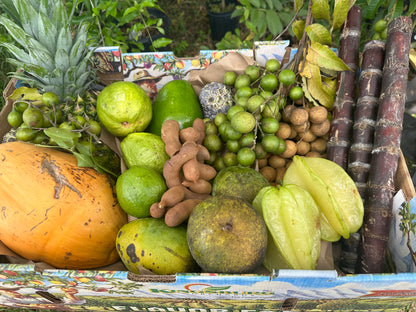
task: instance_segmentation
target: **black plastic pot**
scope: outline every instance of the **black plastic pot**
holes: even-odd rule
[[[144,47],[144,51],[149,52],[149,51],[153,52],[151,48],[153,43],[151,42],[163,37],[168,38],[169,36],[169,31],[171,23],[171,21],[169,17],[163,12],[157,9],[153,8],[148,8],[149,15],[155,18],[162,18],[163,22],[163,28],[165,32],[165,34],[158,33],[153,35],[152,37],[152,41],[151,41],[149,37],[140,37],[136,40],[133,40],[138,43],[142,43]],[[135,46],[136,45],[129,43],[130,50],[133,46]],[[169,50],[169,47],[166,47],[166,51],[167,50]],[[160,50],[165,50],[165,49],[161,48],[163,49],[157,49]]]
[[[238,23],[239,18],[237,17],[231,18],[233,11],[221,13],[212,12],[210,9],[210,4],[220,4],[222,1],[214,0],[210,0],[206,6],[209,18],[210,25],[211,31],[211,36],[214,41],[219,41],[223,38],[226,33],[230,31],[234,33],[238,27],[239,21]],[[227,0],[225,4],[237,4],[237,1]]]

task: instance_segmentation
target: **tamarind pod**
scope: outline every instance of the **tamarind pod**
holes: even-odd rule
[[[171,227],[174,227],[179,225],[186,221],[189,217],[193,210],[196,205],[202,201],[202,199],[186,199],[168,210],[165,215],[165,224]]]
[[[185,187],[184,190],[185,194],[185,198],[183,199],[199,199],[203,200],[212,196],[211,195],[210,193],[198,193],[194,192],[189,189]]]
[[[201,179],[198,180],[194,182],[192,181],[184,180],[182,183],[182,185],[186,187],[192,191],[196,193],[203,194],[210,194],[212,190],[212,186],[211,183],[205,180]]]
[[[354,106],[355,106],[356,77],[359,61],[360,42],[361,32],[361,9],[354,4],[349,11],[340,37],[339,52],[339,56],[351,70],[343,71],[338,74],[336,96],[333,109],[333,119],[330,126],[327,154],[328,159],[333,161],[346,170],[347,168],[348,152],[350,145],[352,131]]]
[[[381,86],[382,70],[384,62],[384,53],[385,45],[383,41],[377,40],[371,40],[364,45],[362,57],[361,70],[358,87],[358,96],[354,116],[352,143],[349,151],[348,172],[355,184],[363,202],[365,202],[365,195],[367,187],[368,174],[370,169],[372,146],[373,148],[374,129],[377,115],[378,105],[378,101],[381,90]],[[358,252],[361,236],[360,231],[352,233],[348,239],[341,239],[341,252],[338,266],[343,273],[351,274],[355,273],[358,257]]]
[[[184,175],[184,178],[189,181],[196,182],[200,177],[200,166],[199,168],[200,163],[198,162],[197,158],[193,158],[184,163],[182,170]]]
[[[382,84],[376,123],[369,176],[365,204],[364,222],[362,228],[360,246],[360,253],[357,271],[364,273],[383,273],[392,215],[392,203],[395,190],[395,179],[400,152],[401,133],[406,97],[406,92],[409,68],[409,57],[412,29],[412,21],[410,17],[400,16],[391,21],[388,25],[385,49],[385,57],[382,76]]]
[[[159,202],[156,202],[152,204],[150,208],[150,215],[154,218],[160,218],[164,216],[166,212],[166,208],[164,207],[159,207]]]
[[[373,144],[374,130],[377,116],[378,102],[381,90],[382,69],[384,62],[384,55],[385,45],[383,41],[377,40],[371,40],[365,44],[363,51],[361,70],[359,81],[358,97],[354,116],[354,120],[352,142],[349,153],[348,172],[354,181],[364,202],[365,196],[369,169],[370,171],[371,152]]]
[[[165,150],[169,157],[171,157],[177,153],[178,153],[182,146],[182,145],[179,138],[180,126],[179,122],[170,118],[162,123],[161,130],[161,138],[162,140],[165,144]]]
[[[217,173],[216,169],[210,165],[202,163],[199,163],[199,166],[200,178],[205,180],[208,181],[214,179]]]
[[[198,144],[202,144],[205,138],[205,134],[206,126],[204,120],[200,118],[196,118],[193,122],[193,126],[192,127],[200,134],[199,138],[196,143]]]
[[[202,163],[203,162],[210,159],[210,155],[209,151],[204,145],[200,144],[198,144],[199,150],[197,156],[197,160]]]
[[[183,164],[187,161],[197,156],[199,150],[198,145],[194,142],[185,142],[182,146],[178,153],[173,156],[165,162],[163,169],[163,176],[166,182],[167,188],[170,188],[177,185],[181,185],[181,178],[180,173],[182,169]]]
[[[166,190],[163,194],[158,205],[160,209],[161,208],[164,208],[171,207],[183,200],[185,196],[185,190],[184,192],[185,187],[181,185],[177,185]]]
[[[186,127],[188,128],[181,129],[179,133],[179,137],[181,142],[184,143],[189,141],[192,142],[197,142],[200,136],[200,134],[197,130],[192,127]]]

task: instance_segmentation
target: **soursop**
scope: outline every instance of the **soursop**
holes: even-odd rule
[[[201,89],[199,95],[199,99],[203,114],[203,117],[206,118],[214,119],[217,114],[222,112],[226,114],[228,110],[233,104],[233,95],[232,91],[229,87],[222,83],[213,81],[207,84]]]

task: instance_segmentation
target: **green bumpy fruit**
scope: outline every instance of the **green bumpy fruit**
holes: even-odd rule
[[[260,191],[254,200],[253,205],[256,209],[261,210],[264,219],[272,242],[268,242],[268,250],[263,263],[269,271],[281,269],[287,266],[292,269],[315,269],[320,255],[320,212],[318,207],[310,194],[302,188],[294,184],[278,187],[266,187]]]
[[[362,199],[354,182],[344,169],[332,161],[322,158],[294,156],[292,163],[288,168],[283,179],[283,185],[290,184],[295,184],[302,187],[310,193],[320,208],[327,221],[334,231],[343,237],[348,238],[350,233],[358,231],[363,222],[364,209]],[[327,236],[338,237],[333,234],[327,233]]]
[[[188,272],[188,273],[198,271],[198,266],[190,253],[187,241],[187,233],[186,226],[182,225],[175,227],[170,227],[166,225],[163,219],[145,218],[141,218],[132,221],[124,225],[119,231],[116,240],[116,247],[122,261],[128,270],[137,274],[146,274],[146,269],[156,274],[165,275]]]
[[[153,110],[152,119],[147,129],[147,131],[157,135],[161,135],[161,128],[164,121],[170,119],[178,121],[181,129],[192,126],[193,122],[196,118],[203,118],[202,110],[198,98],[192,85],[187,80],[172,80],[162,87],[159,91],[153,103]]]

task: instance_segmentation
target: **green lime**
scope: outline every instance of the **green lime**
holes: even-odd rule
[[[139,218],[150,217],[150,207],[153,203],[158,202],[163,194],[167,189],[165,181],[162,175],[153,169],[139,166],[133,166],[126,170],[117,178],[116,185],[116,190],[117,198],[122,209],[128,214],[134,217]]]
[[[294,72],[292,70],[288,69],[284,69],[279,73],[278,77],[279,81],[285,86],[289,86],[295,82],[296,76]]]
[[[77,129],[79,129],[83,128],[86,122],[86,120],[84,116],[80,115],[76,115],[74,116],[73,116],[71,121],[72,121]]]
[[[265,99],[268,99],[273,96],[273,92],[264,90],[261,90],[259,94]]]
[[[232,71],[227,71],[223,76],[223,83],[228,86],[234,86],[235,80],[236,82],[237,75],[238,74]]]
[[[247,104],[247,110],[252,113],[259,110],[260,106],[264,103],[265,100],[264,99],[261,95],[255,94],[248,99]]]
[[[380,34],[380,38],[383,40],[387,39],[387,28],[385,28]]]
[[[387,21],[385,20],[381,19],[377,21],[374,25],[374,31],[380,33],[382,33],[387,27]]]
[[[222,156],[224,164],[226,167],[238,165],[237,154],[234,152],[227,152]]]
[[[279,154],[283,153],[286,149],[286,143],[284,139],[280,138],[279,139],[279,146],[277,150],[276,151],[277,154]]]
[[[38,131],[34,129],[23,127],[24,128],[20,127],[16,130],[15,136],[17,140],[22,141],[31,141],[35,138]]]
[[[217,171],[218,172],[223,169],[226,168],[226,165],[225,165],[223,157],[217,157],[215,161],[214,162],[213,166]]]
[[[20,126],[23,122],[22,113],[16,110],[17,109],[12,109],[7,116],[7,120],[10,126],[14,128],[16,128]]]
[[[216,152],[221,150],[223,146],[223,143],[220,137],[216,134],[209,134],[205,136],[203,144],[210,152]]]
[[[59,102],[59,97],[54,93],[49,91],[44,93],[43,92],[41,99],[42,102],[45,106],[50,107],[57,105]]]
[[[256,125],[256,120],[254,116],[250,113],[245,111],[241,111],[232,116],[231,121],[230,119],[232,128],[241,133],[247,133],[252,131]]]
[[[222,112],[220,113],[218,113],[214,118],[214,124],[218,127],[224,122],[228,120],[226,113]]]
[[[88,120],[86,124],[87,130],[89,133],[97,136],[100,135],[101,131],[101,127],[100,123],[95,120],[91,119],[89,120]]]
[[[257,159],[262,159],[266,157],[267,153],[264,149],[261,143],[262,142],[258,142],[258,144],[257,142],[254,149],[256,156]]]
[[[250,86],[251,80],[249,76],[245,74],[240,74],[242,75],[238,75],[235,81],[234,86],[237,90],[238,89],[242,87]]]
[[[221,137],[225,142],[229,140],[237,140],[241,137],[242,133],[236,130],[231,126],[231,122],[229,121],[225,122],[219,127],[219,132],[221,136]]]
[[[37,144],[43,144],[47,142],[48,142],[48,138],[49,138],[43,131],[38,131],[32,141],[32,143]]]
[[[147,127],[152,119],[152,102],[145,90],[133,82],[125,81],[118,81],[106,86],[99,94],[96,102],[97,108],[97,114],[100,121],[109,132],[116,136],[123,137],[130,133],[144,131]]]
[[[238,140],[228,140],[226,143],[227,149],[231,152],[239,152],[237,151],[241,148],[240,144],[240,141]]]
[[[127,167],[129,168],[133,166],[140,166],[152,169],[159,173],[162,173],[164,165],[169,158],[165,150],[165,145],[160,136],[152,133],[142,132],[135,132],[127,135],[120,143],[120,148]]]
[[[70,130],[75,130],[75,126],[72,122],[66,121],[59,124],[58,128]]]
[[[22,116],[23,122],[29,126],[31,128],[38,128],[43,126],[43,119],[44,121],[43,113],[39,110],[33,107],[29,107],[23,112]]]
[[[289,91],[289,96],[292,101],[295,101],[301,99],[303,96],[303,91],[301,87],[299,86],[294,86],[296,87],[292,87]]]
[[[268,59],[265,64],[265,68],[267,72],[273,73],[277,72],[280,68],[281,66],[280,62],[276,59]]]
[[[255,141],[255,136],[254,132],[250,132],[245,134],[240,138],[239,142],[242,148],[243,147],[250,147],[250,148],[254,145]]]
[[[275,154],[277,153],[280,143],[280,141],[278,137],[273,134],[267,134],[262,138],[261,143],[261,144],[263,148],[266,152],[269,152]]]
[[[236,98],[242,98],[242,97],[246,98],[250,97],[253,93],[253,89],[248,86],[244,86],[236,90],[236,95],[235,93]]]
[[[247,108],[247,103],[249,98],[247,97],[238,97],[237,99],[236,97],[235,103],[236,101],[236,105],[238,105],[242,107]]]
[[[272,74],[270,73],[263,76],[260,81],[260,86],[263,90],[267,91],[271,91],[277,88],[278,84],[278,80],[275,74]]]
[[[216,134],[218,133],[218,129],[214,122],[210,120],[211,121],[205,122],[205,134],[207,135],[212,134]]]
[[[244,73],[250,77],[251,82],[252,82],[258,79],[260,75],[260,70],[258,66],[254,65],[249,65],[245,68]]]
[[[232,118],[236,113],[244,111],[244,108],[241,106],[235,105],[231,107],[230,107],[227,112],[227,116],[228,120],[231,120]]]
[[[249,167],[253,164],[256,159],[256,155],[254,151],[251,148],[245,147],[239,150],[237,154],[237,160],[240,165],[244,166]]]
[[[269,101],[265,104],[262,112],[262,116],[263,118],[268,117],[273,117],[279,120],[278,118],[282,117],[281,116],[278,105],[277,104],[277,100],[272,100],[270,101]]]
[[[22,113],[28,108],[29,104],[27,102],[23,102],[19,101],[21,102],[15,102],[13,106],[14,109],[19,112]]]
[[[261,120],[261,128],[264,133],[269,134],[274,134],[278,131],[279,127],[279,121],[276,119],[272,117],[266,117]]]

